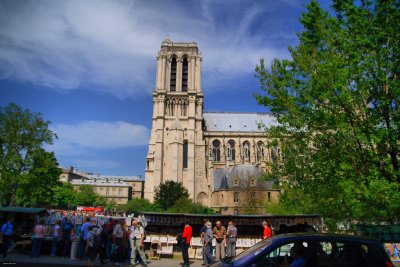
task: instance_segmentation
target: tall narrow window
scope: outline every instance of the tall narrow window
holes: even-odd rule
[[[219,162],[220,160],[220,141],[216,139],[216,141],[215,139],[212,143],[213,148],[212,146],[213,161],[215,162]]]
[[[250,143],[247,141],[246,140],[243,144],[243,148],[244,158],[245,161],[250,161]]]
[[[177,68],[177,64],[175,56],[172,60],[171,65],[171,70],[170,87],[170,91],[176,91],[176,80]]]
[[[228,143],[227,150],[227,154],[229,155],[227,155],[229,160],[235,161],[235,141],[233,140],[229,140]]]
[[[239,202],[239,192],[234,192],[234,203],[235,203]]]
[[[188,168],[188,143],[186,140],[183,144],[183,168]]]
[[[257,160],[260,161],[264,159],[264,143],[261,141],[260,140],[257,144]]]
[[[185,57],[183,61],[182,68],[182,91],[186,92],[188,87],[188,61],[186,57]]]
[[[276,162],[279,158],[280,154],[280,151],[278,147],[276,146],[272,146],[271,149],[271,159],[272,163]]]

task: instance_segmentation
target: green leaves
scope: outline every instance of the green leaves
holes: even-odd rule
[[[5,205],[27,204],[28,205],[39,205],[50,193],[48,189],[55,185],[59,179],[57,167],[57,162],[53,154],[43,150],[43,145],[50,144],[56,136],[48,127],[49,122],[43,120],[40,113],[31,113],[28,109],[24,110],[14,103],[10,103],[7,107],[0,107],[0,204]]]
[[[356,4],[352,1],[336,0],[331,11],[323,10],[316,1],[312,1],[300,19],[305,29],[298,34],[300,43],[297,47],[289,48],[292,56],[291,60],[274,60],[269,71],[265,66],[263,59],[255,69],[265,95],[256,95],[258,103],[267,106],[281,126],[271,128],[266,134],[271,139],[270,146],[280,144],[283,156],[271,165],[271,177],[279,177],[281,181],[290,185],[285,189],[282,200],[291,205],[300,204],[302,210],[323,215],[333,228],[337,221],[360,220],[394,221],[399,219],[399,200],[400,165],[400,112],[399,108],[400,92],[399,70],[400,62],[400,5],[398,1],[362,1]]]
[[[184,197],[189,198],[189,194],[187,189],[185,188],[181,182],[167,181],[165,182],[160,184],[159,188],[155,191],[155,193],[154,202],[160,206],[163,210],[167,210],[168,208],[172,207],[179,198]]]

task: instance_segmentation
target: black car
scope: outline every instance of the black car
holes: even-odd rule
[[[291,234],[277,235],[262,241],[240,254],[233,258],[226,258],[221,261],[210,265],[214,267],[220,266],[267,267],[394,267],[381,242],[375,239],[366,238],[354,236],[334,235],[311,233],[297,233]]]

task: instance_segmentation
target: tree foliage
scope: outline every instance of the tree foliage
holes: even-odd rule
[[[189,198],[189,194],[187,189],[185,188],[181,182],[167,181],[165,182],[160,184],[160,186],[156,189],[155,193],[154,202],[159,205],[160,208],[166,211],[167,209],[172,207],[179,198],[184,197]]]
[[[149,200],[140,198],[133,198],[127,202],[127,204],[121,206],[120,209],[126,211],[134,211],[138,212],[142,211],[153,212],[162,212],[163,210],[156,204],[151,203]]]
[[[256,96],[258,103],[267,106],[280,124],[266,132],[272,143],[279,144],[282,150],[281,158],[273,164],[271,177],[287,181],[290,185],[282,197],[289,203],[302,206],[304,211],[322,214],[330,223],[349,221],[354,219],[360,221],[381,221],[394,222],[400,218],[400,172],[399,168],[400,122],[399,102],[400,98],[399,66],[400,60],[400,2],[393,0],[383,1],[361,0],[363,1],[335,0],[329,12],[321,8],[317,2],[311,1],[300,20],[304,27],[303,31],[299,33],[299,46],[290,47],[291,60],[273,60],[270,70],[266,68],[263,59],[255,69],[265,95]]]
[[[170,208],[168,210],[169,213],[180,213],[201,214],[212,214],[214,213],[213,209],[204,206],[198,203],[194,203],[191,199],[185,196],[178,198],[174,205]]]
[[[0,204],[5,205],[14,205],[33,201],[30,197],[35,197],[37,201],[42,201],[36,197],[41,193],[42,189],[38,187],[36,183],[41,176],[51,187],[59,178],[54,171],[57,166],[57,162],[52,154],[44,151],[42,147],[46,144],[52,144],[53,140],[56,136],[52,131],[48,129],[49,122],[43,120],[40,113],[33,113],[26,109],[24,110],[13,102],[5,107],[0,107]],[[30,196],[25,198],[25,193]],[[23,198],[18,200],[18,196]],[[34,189],[31,193],[30,188]],[[49,187],[45,187],[44,190]]]

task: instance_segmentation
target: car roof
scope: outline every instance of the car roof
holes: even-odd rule
[[[352,235],[334,234],[318,233],[312,233],[306,232],[308,233],[294,233],[282,234],[273,236],[267,240],[273,241],[272,242],[280,240],[281,241],[295,239],[324,239],[337,240],[346,241],[367,242],[381,242],[377,239],[373,239],[373,238],[358,236]]]

